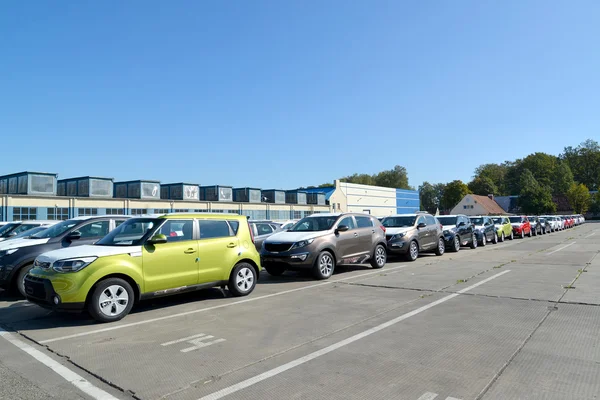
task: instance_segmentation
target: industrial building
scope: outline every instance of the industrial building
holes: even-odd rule
[[[154,180],[115,181],[111,178],[85,176],[58,180],[58,174],[27,171],[0,177],[0,221],[10,221],[40,219],[61,220],[81,216],[114,214],[125,215],[139,215],[156,213],[185,212],[237,213],[253,219],[285,220],[302,218],[315,213],[332,212],[363,212],[378,216],[414,212],[419,209],[419,196],[417,191],[353,184],[336,181],[334,186],[326,188],[283,190],[278,189],[238,188],[218,185],[208,186],[186,183],[175,183],[163,184]]]

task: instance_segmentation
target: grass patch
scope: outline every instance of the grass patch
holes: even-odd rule
[[[467,279],[460,279],[455,283],[459,284],[461,283],[465,283],[469,280]]]
[[[575,289],[575,286],[569,285],[567,285],[562,287],[565,289]]]
[[[517,260],[511,260],[511,263],[513,263],[517,262]]]

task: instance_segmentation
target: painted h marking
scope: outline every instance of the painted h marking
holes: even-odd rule
[[[182,349],[180,352],[185,353],[203,348],[208,346],[226,341],[226,339],[220,338],[210,341],[205,341],[214,338],[214,336],[201,333],[199,334],[161,344],[161,346],[167,346],[178,343],[186,342],[195,346]]]

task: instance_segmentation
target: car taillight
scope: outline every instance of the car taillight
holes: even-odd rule
[[[255,242],[253,231],[251,226],[248,220],[248,226],[250,233],[252,243],[256,243]]]
[[[380,225],[380,227],[383,231],[385,235],[386,229],[383,225]]]

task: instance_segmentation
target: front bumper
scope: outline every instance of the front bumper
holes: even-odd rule
[[[25,276],[24,284],[26,295],[26,299],[31,302],[45,308],[58,311],[66,311],[75,312],[82,311],[86,304],[82,302],[72,303],[63,303],[59,294],[55,291],[51,281],[48,279],[27,275]]]
[[[397,239],[395,240],[391,240],[387,242],[387,252],[390,254],[405,254],[408,252],[409,246],[410,241],[405,240],[401,239]]]
[[[297,249],[305,251],[295,251],[279,252],[280,253],[269,252],[263,249],[261,252],[261,264],[263,268],[267,268],[270,266],[277,266],[291,269],[296,268],[310,268],[313,266],[318,253],[310,252],[305,249]]]

